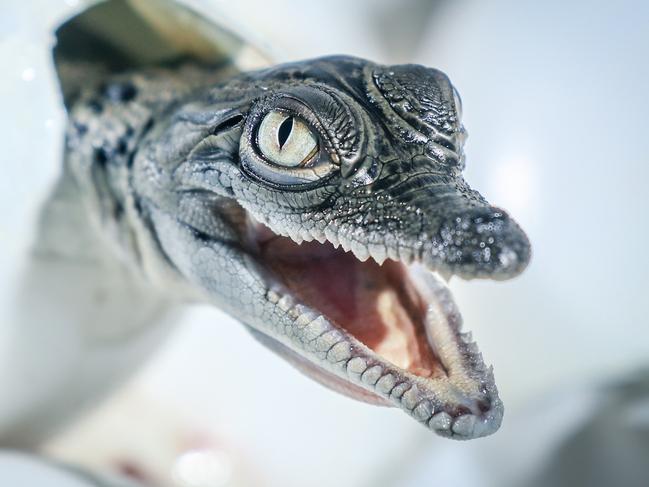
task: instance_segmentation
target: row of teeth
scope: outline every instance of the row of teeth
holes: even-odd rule
[[[288,293],[278,287],[268,291],[268,299],[291,318],[296,326],[284,331],[287,338],[300,340],[307,350],[328,365],[332,369],[345,370],[349,378],[354,382],[372,387],[374,392],[387,399],[398,399],[401,403],[416,419],[442,435],[451,436],[455,435],[468,436],[479,419],[470,413],[453,419],[445,410],[432,414],[435,408],[428,399],[418,402],[417,386],[408,381],[399,382],[391,372],[386,373],[383,364],[369,363],[365,357],[353,356],[351,344],[345,334],[335,327],[322,315],[299,303]],[[468,353],[469,362],[475,365],[480,373],[485,370],[481,355],[471,337],[471,333],[460,333],[459,338],[466,348],[464,353]]]
[[[304,242],[317,241],[322,244],[329,242],[336,248],[340,247],[347,252],[352,252],[357,259],[363,262],[371,258],[379,264],[383,264],[385,260],[389,259],[402,262],[406,264],[410,264],[421,259],[412,248],[401,246],[396,239],[393,245],[388,245],[388,242],[365,245],[367,244],[347,237],[354,229],[351,226],[348,233],[345,227],[340,227],[329,225],[322,231],[313,232],[308,228],[304,227],[296,231],[289,229],[283,235],[288,237],[296,243],[300,244]]]
[[[314,354],[321,360],[326,360],[330,363],[334,364],[351,357],[351,351],[347,338],[339,329],[335,327],[322,315],[317,313],[310,308],[296,301],[291,295],[279,287],[268,291],[267,298],[271,303],[276,304],[279,309],[292,319],[295,326],[283,331],[283,335],[290,339],[296,339],[303,343],[306,350]],[[343,353],[345,347],[336,348],[338,343],[346,345],[348,356]]]

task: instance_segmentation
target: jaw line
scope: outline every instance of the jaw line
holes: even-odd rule
[[[407,266],[411,278],[417,289],[428,302],[425,327],[429,344],[445,369],[446,375],[442,377],[422,377],[389,362],[319,311],[303,302],[273,273],[253,249],[251,252],[268,287],[266,300],[293,322],[287,333],[264,337],[258,336],[264,332],[256,331],[257,338],[274,348],[290,362],[327,386],[366,402],[399,407],[428,428],[443,436],[459,439],[469,439],[489,435],[498,429],[502,421],[503,407],[498,395],[491,368],[486,367],[476,345],[471,340],[470,334],[461,332],[461,317],[447,286],[440,278],[419,264]],[[260,225],[247,211],[248,217],[248,237],[251,230],[258,231]],[[264,225],[262,231],[277,236]]]

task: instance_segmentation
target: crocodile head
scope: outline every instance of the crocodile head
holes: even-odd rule
[[[146,136],[133,161],[132,185],[142,215],[161,254],[190,288],[246,324],[260,340],[321,383],[358,399],[398,407],[443,436],[467,439],[491,434],[500,426],[503,410],[491,372],[469,335],[461,331],[461,319],[442,277],[506,279],[522,271],[530,258],[530,247],[523,230],[501,209],[491,206],[462,178],[464,133],[459,96],[443,72],[416,65],[384,66],[350,57],[332,57],[288,64],[237,76],[223,83],[196,90],[168,109]]]

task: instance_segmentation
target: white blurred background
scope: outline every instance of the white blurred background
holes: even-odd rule
[[[649,3],[640,0],[559,2],[404,0],[306,2],[295,0],[196,0],[187,2],[206,14],[222,9],[280,61],[338,53],[357,55],[385,63],[422,63],[447,72],[463,98],[465,124],[469,132],[466,178],[493,203],[507,209],[528,233],[535,255],[523,276],[505,283],[451,281],[454,293],[488,363],[492,363],[507,415],[499,434],[465,444],[437,438],[398,411],[359,404],[317,386],[253,340],[238,323],[212,308],[191,308],[160,352],[107,404],[47,444],[45,452],[98,469],[111,465],[170,486],[203,487],[181,472],[201,471],[209,481],[204,487],[250,485],[277,486],[412,486],[440,484],[459,486],[590,485],[649,486],[649,366],[649,321],[646,304],[649,287],[649,153],[645,135],[649,102]],[[52,80],[48,48],[53,26],[80,6],[75,0],[1,0],[0,47],[4,69],[0,90],[3,103],[0,208],[0,261],[6,271],[0,289],[4,300],[11,295],[12,283],[33,228],[30,222],[56,172],[51,152],[61,150],[63,115]],[[633,384],[615,388],[606,384],[637,378]],[[575,459],[566,467],[559,459]]]

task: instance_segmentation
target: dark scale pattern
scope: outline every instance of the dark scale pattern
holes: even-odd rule
[[[96,98],[90,98],[92,99],[88,100],[87,105],[93,113],[97,114],[101,114],[102,113],[104,109],[104,105],[100,99]]]
[[[104,147],[100,147],[95,149],[94,154],[94,159],[96,163],[102,167],[104,167],[108,161],[109,157],[105,148]]]
[[[106,85],[101,88],[102,93],[111,101],[117,103],[123,103],[131,101],[137,96],[137,89],[135,84],[129,81],[124,81],[122,82],[117,82]]]
[[[374,81],[379,90],[394,110],[417,130],[425,134],[429,134],[431,130],[451,137],[458,129],[458,122],[453,104],[453,99],[443,92],[444,86],[439,83],[438,79],[445,76],[434,70],[420,66],[407,65],[388,68],[379,68],[374,73]]]

